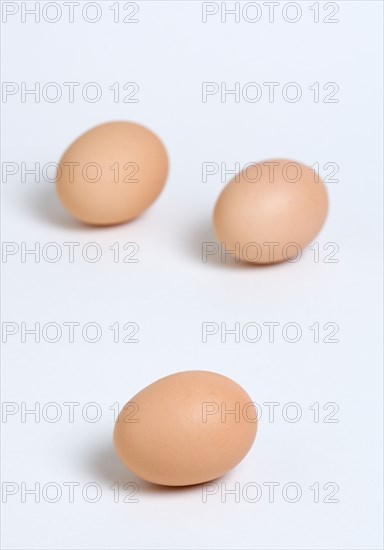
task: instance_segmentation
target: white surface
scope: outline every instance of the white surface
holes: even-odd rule
[[[104,93],[101,101],[91,104],[77,96],[74,102],[21,101],[19,93],[2,104],[3,162],[55,163],[70,142],[89,127],[113,119],[134,120],[150,127],[164,140],[172,160],[169,180],[161,197],[139,220],[115,228],[95,229],[80,226],[59,206],[51,183],[17,175],[3,182],[3,241],[27,244],[57,242],[64,258],[56,263],[13,255],[3,265],[3,322],[28,323],[98,322],[103,332],[100,341],[91,345],[78,335],[72,344],[64,334],[58,343],[21,341],[20,332],[3,345],[3,400],[30,407],[56,401],[63,417],[56,423],[19,414],[2,417],[3,482],[13,482],[20,491],[3,502],[3,547],[11,549],[235,548],[260,549],[382,549],[381,528],[381,295],[381,188],[382,2],[339,2],[338,24],[313,23],[312,2],[301,2],[303,17],[294,25],[283,20],[278,6],[275,23],[268,23],[266,10],[258,24],[221,22],[218,14],[201,23],[201,2],[141,2],[137,24],[112,23],[111,2],[100,2],[104,15],[93,25],[76,16],[72,25],[65,16],[57,23],[22,21],[18,13],[2,25],[3,82],[98,82]],[[230,494],[222,503],[219,492],[202,502],[202,487],[175,490],[149,486],[126,471],[115,458],[111,443],[114,403],[123,404],[145,385],[169,373],[192,368],[217,371],[237,380],[263,409],[257,440],[247,458],[222,480],[229,489],[255,482],[265,489],[256,504]],[[218,175],[202,183],[202,162],[245,163],[280,156],[297,159],[309,164],[335,162],[339,165],[338,183],[329,183],[330,215],[316,242],[338,244],[337,263],[315,262],[311,250],[298,262],[263,269],[201,259],[201,241],[212,241],[211,210],[223,185]],[[293,105],[279,98],[276,102],[220,102],[217,96],[201,101],[202,82],[295,82],[303,86],[303,99]],[[202,323],[269,322],[298,322],[304,334],[298,343],[285,342],[279,331],[271,344],[265,331],[259,343],[221,341],[217,335],[202,343]],[[66,260],[64,242],[98,242],[104,257],[97,263],[88,263],[78,253],[73,264]],[[56,482],[64,493],[56,504],[29,496],[22,502],[21,487]],[[139,103],[113,103],[109,85],[134,81],[140,85]],[[139,343],[113,343],[110,325],[134,321],[140,325]],[[315,103],[309,85],[334,81],[339,84],[338,103]],[[114,263],[109,245],[137,241],[139,263]],[[337,322],[339,343],[313,343],[313,323]],[[314,422],[310,405],[336,402],[338,423]],[[321,501],[315,504],[311,485],[338,484],[337,504],[322,502],[331,489],[321,491]],[[299,483],[303,494],[298,503],[288,503],[282,496],[281,487],[288,482]],[[103,415],[97,423],[86,422],[79,411],[88,402],[98,403]],[[302,410],[302,419],[293,424],[283,419],[282,406],[295,401]],[[80,495],[85,483],[98,483],[103,497],[91,504]],[[137,502],[123,503],[125,481],[138,483]],[[274,423],[268,420],[266,402],[279,402]],[[280,483],[273,503],[268,500],[267,482]],[[67,402],[78,402],[74,422],[69,422]],[[68,498],[67,482],[78,483],[73,503]],[[117,482],[121,489],[119,502],[114,502],[111,486]]]

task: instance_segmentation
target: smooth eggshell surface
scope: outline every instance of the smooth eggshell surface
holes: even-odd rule
[[[238,464],[250,449],[255,438],[257,427],[256,411],[251,399],[237,383],[222,375],[205,371],[185,371],[168,376],[157,381],[146,387],[131,399],[122,410],[115,424],[114,435],[114,443],[117,455],[128,469],[145,480],[158,484],[173,486],[181,486],[202,483],[217,478]]]
[[[59,164],[56,181],[57,193],[62,203],[77,219],[92,225],[109,225],[122,223],[135,218],[151,205],[160,193],[165,183],[168,170],[167,153],[162,143],[156,135],[141,125],[129,122],[111,122],[96,127],[83,134],[66,150]]]
[[[231,251],[237,260],[262,264],[273,263],[300,257],[303,250],[315,237],[320,230],[326,218],[328,207],[328,202],[326,189],[321,179],[311,168],[294,161],[279,159],[266,161],[249,166],[229,182],[218,198],[214,211],[214,228],[219,241],[225,250]]]

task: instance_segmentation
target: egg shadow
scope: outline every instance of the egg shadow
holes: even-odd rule
[[[89,463],[89,469],[96,478],[102,480],[110,486],[117,482],[123,488],[126,483],[134,483],[138,488],[138,492],[135,498],[139,497],[142,494],[173,494],[181,492],[196,491],[202,484],[191,485],[187,486],[170,486],[158,485],[144,480],[123,466],[115,454],[112,444],[102,446],[93,453]]]
[[[33,213],[50,225],[54,225],[75,231],[85,230],[86,226],[82,223],[68,214],[60,202],[56,193],[54,183],[47,185],[36,186],[27,198],[28,200],[28,209],[33,211]]]
[[[66,229],[73,230],[74,232],[104,231],[113,230],[117,227],[130,223],[135,220],[128,220],[118,224],[102,225],[94,225],[88,224],[77,219],[68,212],[61,203],[57,195],[54,184],[50,184],[37,188],[28,198],[28,209],[32,209],[37,216],[49,224],[57,226]]]
[[[237,261],[234,255],[227,252],[221,247],[213,231],[212,223],[208,223],[206,219],[198,225],[196,225],[191,229],[187,243],[187,247],[191,256],[198,260],[204,265],[213,268],[238,270],[242,271],[272,269],[280,269],[290,263],[285,261],[268,264],[259,264],[241,261]]]

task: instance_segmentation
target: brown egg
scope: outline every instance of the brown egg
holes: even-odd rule
[[[128,469],[144,479],[153,483],[172,486],[182,486],[203,483],[221,476],[239,463],[250,449],[255,438],[257,427],[256,410],[249,396],[237,383],[222,375],[205,371],[186,371],[170,375],[155,382],[145,388],[132,398],[121,411],[115,425],[114,434],[114,443],[117,455]]]
[[[322,180],[311,168],[294,161],[279,159],[254,164],[245,169],[227,184],[219,197],[214,210],[214,225],[217,236],[224,250],[229,251],[239,260],[248,262],[264,264],[273,263],[300,257],[303,249],[312,241],[320,230],[326,218],[328,206],[327,192]]]
[[[167,153],[162,143],[154,133],[140,125],[129,122],[112,122],[97,126],[80,136],[66,151],[61,159],[57,173],[57,193],[64,206],[78,219],[91,225],[109,225],[122,223],[135,218],[151,205],[160,193],[165,183],[168,170]]]

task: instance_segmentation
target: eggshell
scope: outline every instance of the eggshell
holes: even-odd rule
[[[132,398],[121,411],[115,425],[114,434],[114,443],[117,455],[127,468],[145,480],[158,484],[173,486],[181,486],[202,483],[221,476],[240,462],[249,450],[255,438],[257,427],[256,410],[249,395],[235,382],[222,375],[205,371],[186,371],[170,375],[155,382],[145,388]]]
[[[56,182],[57,193],[63,205],[78,219],[91,225],[105,225],[118,224],[135,218],[151,205],[160,193],[165,183],[168,170],[167,153],[162,143],[156,135],[141,125],[129,122],[118,121],[99,125],[80,136],[65,152],[59,164]]]
[[[320,177],[309,167],[295,161],[276,159],[251,165],[230,181],[219,196],[214,210],[213,221],[216,234],[224,249],[233,253],[237,260],[263,264],[295,259],[301,256],[303,249],[314,239],[324,223],[328,208],[328,201],[326,189]]]

